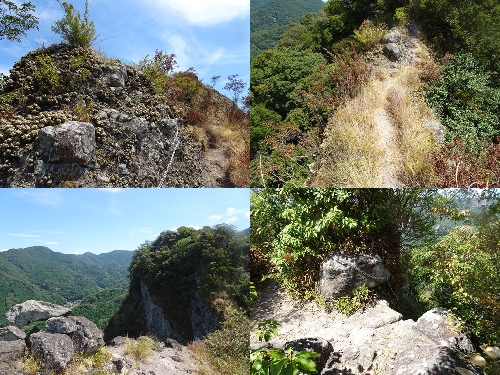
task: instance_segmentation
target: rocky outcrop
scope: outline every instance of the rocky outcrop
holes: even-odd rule
[[[180,336],[173,328],[170,322],[165,316],[161,307],[155,304],[147,287],[142,281],[140,285],[141,294],[144,305],[147,330],[155,335],[159,339],[163,340],[170,337],[179,340],[183,340]]]
[[[216,160],[207,160],[204,152],[207,141],[202,137],[198,126],[193,130],[198,117],[206,119],[209,111],[211,124],[224,126],[221,117],[234,104],[229,99],[202,83],[193,75],[193,85],[199,85],[201,94],[206,92],[206,104],[211,110],[204,113],[192,110],[194,116],[188,117],[189,108],[183,100],[176,97],[166,99],[165,95],[157,95],[151,83],[140,69],[104,57],[93,49],[71,48],[63,43],[30,52],[14,65],[5,79],[1,94],[4,107],[0,116],[0,187],[158,187],[162,181],[164,187],[219,187],[228,185],[228,181],[218,180],[219,174],[212,170]],[[210,148],[218,149],[223,143],[219,138]],[[242,142],[247,135],[243,132],[235,137]],[[229,174],[228,166],[223,172]],[[74,121],[86,125],[75,125]]]
[[[213,332],[218,328],[220,319],[217,313],[211,308],[207,304],[201,297],[199,293],[195,291],[192,296],[191,301],[191,309],[190,320],[193,333],[193,338],[198,339],[202,338]]]
[[[14,341],[0,341],[0,363],[9,363],[18,360],[22,359],[26,345],[24,340],[19,339]]]
[[[22,328],[28,324],[28,323],[46,319],[53,317],[70,314],[71,309],[57,305],[41,301],[29,300],[21,304],[15,305],[8,310],[6,314],[6,319],[9,325],[11,325]]]
[[[8,327],[4,327],[0,328],[0,341],[10,341],[23,340],[26,338],[26,334],[21,330],[17,327],[13,326],[6,326]]]
[[[57,317],[47,320],[46,324],[47,332],[54,333],[59,333],[68,335],[71,339],[73,343],[74,351],[77,353],[83,353],[91,351],[103,345],[104,345],[103,332],[95,324],[85,317],[77,316],[72,316],[68,317]]]
[[[319,290],[322,295],[326,297],[337,297],[350,294],[355,290],[364,284],[370,288],[377,286],[385,282],[389,279],[390,275],[389,271],[384,266],[381,257],[377,255],[361,254],[342,254],[334,252],[328,255],[320,266],[319,275]]]
[[[29,337],[30,349],[34,357],[40,360],[44,367],[44,368],[52,370],[56,372],[62,372],[73,358],[74,353],[73,344],[70,337],[63,334],[43,332],[40,332],[33,334]]]
[[[458,348],[465,352],[473,352],[478,350],[476,341],[478,340],[467,327],[445,308],[438,307],[431,310],[422,315],[416,322],[416,329],[424,334],[436,343],[436,344],[450,348]]]
[[[94,150],[96,145],[95,134],[95,129],[92,124],[84,122],[72,121],[68,121],[57,127],[48,126],[39,130],[39,154],[44,162],[59,163],[75,163],[81,166],[88,165],[93,158]]]
[[[382,51],[385,56],[391,61],[395,63],[401,63],[405,65],[408,64],[416,59],[416,55],[412,50],[413,45],[411,40],[405,40],[402,33],[396,29],[392,29],[384,35],[381,41],[384,45]]]
[[[272,284],[268,284],[267,288],[262,290],[252,312],[252,333],[257,329],[257,323],[267,319],[277,320],[280,324],[277,329],[280,334],[271,341],[272,346],[282,348],[291,347],[295,353],[301,350],[313,350],[321,354],[316,360],[319,375],[355,374],[366,375],[382,374],[387,375],[456,375],[455,367],[463,367],[475,375],[482,375],[482,370],[463,358],[462,353],[478,349],[473,346],[467,347],[459,342],[462,334],[450,332],[450,329],[457,329],[458,325],[451,317],[447,318],[448,312],[442,308],[430,310],[416,322],[412,320],[402,320],[402,315],[390,308],[387,302],[381,301],[348,317],[335,311],[328,312],[320,308],[313,302],[303,302],[299,304],[285,295],[283,291]],[[251,348],[255,349],[262,346],[254,332],[251,336]],[[461,327],[461,332],[467,332],[466,327]]]

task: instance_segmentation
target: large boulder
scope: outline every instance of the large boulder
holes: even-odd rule
[[[45,325],[46,325],[47,332],[51,333],[70,334],[77,330],[77,326],[75,321],[69,317],[54,317],[47,320]]]
[[[50,162],[55,163],[75,163],[79,165],[86,165],[91,161],[96,146],[95,129],[93,125],[86,122],[72,121],[68,121],[57,127],[48,126],[39,130],[39,153]]]
[[[389,279],[390,275],[389,271],[384,266],[380,255],[358,254],[342,254],[334,252],[329,254],[320,266],[319,277],[319,290],[322,295],[326,297],[336,297],[348,295],[364,284],[370,288],[377,286],[385,282]]]
[[[376,305],[352,316],[353,324],[361,328],[379,328],[396,322],[402,319],[402,314],[390,308],[386,300],[379,300]]]
[[[392,29],[383,36],[381,41],[386,44],[389,43],[401,43],[402,41],[402,35],[398,30],[394,29]]]
[[[8,310],[6,314],[6,319],[9,325],[15,326],[19,328],[24,328],[28,323],[68,314],[72,311],[69,308],[45,302],[33,300],[28,300],[21,304],[15,305]]]
[[[105,77],[106,83],[111,87],[124,88],[127,76],[126,67],[123,65],[116,66],[112,65],[107,65],[103,70]]]
[[[473,352],[479,350],[475,345],[476,339],[472,333],[467,327],[445,308],[438,307],[428,311],[417,320],[416,329],[423,333],[438,345],[460,350],[466,352]]]
[[[0,363],[10,363],[22,359],[26,345],[24,340],[19,339],[14,341],[0,341]]]
[[[387,43],[383,48],[383,52],[386,57],[395,62],[400,60],[403,56],[403,53],[398,44],[394,43]]]
[[[84,317],[80,316],[72,316],[68,318],[73,321],[76,326],[76,330],[69,334],[74,345],[75,352],[82,353],[88,352],[93,350],[103,345],[104,345],[104,336],[103,331],[98,328],[95,323]]]
[[[457,375],[456,368],[459,367],[465,368],[475,375],[482,375],[483,373],[478,367],[458,357],[457,353],[448,347],[441,347],[429,345],[416,345],[399,354],[393,368],[391,375]]]
[[[52,370],[56,372],[62,372],[72,359],[74,354],[73,343],[69,336],[62,334],[56,334],[44,332],[39,332],[32,335],[28,338],[30,345],[31,352],[35,358],[39,359],[43,363],[44,368]]]
[[[17,327],[13,326],[9,326],[1,328],[0,329],[0,341],[9,341],[24,340],[26,337],[26,333],[21,330]]]

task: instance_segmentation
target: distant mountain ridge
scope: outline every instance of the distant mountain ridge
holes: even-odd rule
[[[85,253],[81,255],[61,254],[41,245],[27,248],[11,249],[0,253],[0,322],[4,323],[5,311],[15,304],[31,299],[42,300],[59,304],[80,300],[110,288],[119,289],[128,288],[128,268],[134,251],[116,250],[108,253],[100,254]]]
[[[277,45],[281,35],[285,30],[287,25],[293,22],[298,22],[303,15],[310,12],[319,12],[326,4],[321,0],[251,0],[250,4],[251,14],[251,59],[265,50],[273,47]]]

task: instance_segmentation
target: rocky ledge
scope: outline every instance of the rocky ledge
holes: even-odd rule
[[[477,350],[473,335],[466,329],[444,308],[435,308],[422,315],[416,322],[412,320],[402,320],[402,315],[390,308],[386,301],[380,300],[373,305],[348,317],[335,311],[328,312],[318,307],[315,302],[298,302],[287,297],[284,291],[278,288],[275,284],[269,283],[261,293],[252,312],[251,339],[251,348],[256,349],[263,346],[255,333],[258,322],[268,319],[273,319],[279,322],[278,330],[279,334],[270,344],[279,348],[292,348],[294,352],[307,349],[320,353],[317,362],[318,374],[325,375],[355,374],[374,375],[456,375],[455,367],[461,367],[467,369],[476,375],[483,375],[483,370],[463,359],[463,354]]]

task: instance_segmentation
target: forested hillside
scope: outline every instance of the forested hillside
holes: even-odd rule
[[[31,299],[41,300],[59,304],[78,301],[84,299],[84,303],[81,309],[82,315],[86,316],[84,311],[91,312],[89,317],[97,323],[99,319],[109,319],[113,311],[104,312],[102,308],[98,308],[104,315],[95,314],[93,307],[88,305],[89,301],[93,299],[102,303],[110,303],[110,298],[105,302],[92,295],[99,293],[112,294],[114,298],[124,291],[127,286],[128,267],[134,252],[118,250],[98,255],[90,253],[79,255],[64,254],[55,252],[46,247],[36,247],[12,249],[0,253],[0,322],[5,323],[5,314],[6,310],[18,303]],[[120,300],[114,308],[119,308]]]
[[[355,187],[456,186],[497,186],[500,167],[497,162],[500,149],[496,138],[500,135],[500,59],[500,5],[494,0],[460,3],[451,1],[363,0],[344,1],[329,0],[319,12],[302,17],[298,23],[290,24],[282,35],[278,45],[254,57],[251,63],[251,173],[253,186],[351,186]]]
[[[458,330],[470,328],[481,344],[498,345],[500,341],[500,268],[499,253],[500,229],[500,196],[498,191],[488,190],[392,189],[266,189],[254,192],[251,198],[252,227],[251,242],[251,277],[259,289],[263,277],[271,277],[297,298],[316,298],[321,307],[332,306],[340,311],[358,302],[349,298],[329,299],[318,294],[318,268],[329,253],[356,254],[379,254],[390,273],[389,285],[385,283],[374,289],[372,298],[389,300],[391,307],[403,315],[404,319],[416,319],[430,309],[438,306],[451,310],[462,322]],[[446,228],[439,226],[445,222],[449,224]]]
[[[292,0],[288,1],[282,0],[251,0],[250,4],[251,14],[251,59],[265,50],[273,47],[277,45],[281,35],[285,30],[287,25],[293,22],[298,22],[303,15],[309,12],[318,12],[324,5],[323,0]]]

